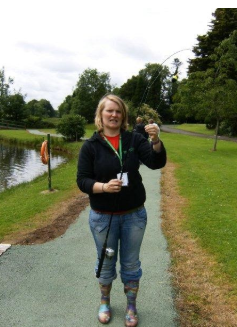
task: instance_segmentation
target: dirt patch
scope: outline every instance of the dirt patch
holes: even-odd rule
[[[186,199],[180,196],[175,173],[176,166],[170,162],[163,170],[161,183],[162,187],[162,227],[168,241],[173,263],[171,269],[173,278],[173,282],[176,292],[176,306],[180,319],[180,325],[187,327],[191,326],[210,327],[237,326],[237,312],[236,308],[237,298],[233,293],[234,287],[228,280],[227,276],[220,272],[220,268],[212,256],[202,249],[198,243],[198,240],[193,238],[191,234],[183,228],[182,224],[185,217],[183,212],[188,203]]]
[[[25,232],[10,239],[10,243],[13,244],[27,245],[30,244],[41,244],[47,242],[56,238],[64,234],[68,228],[78,217],[81,211],[85,209],[89,202],[88,196],[82,193],[79,193],[68,200],[61,202],[59,207],[50,209],[46,215],[50,216],[50,219],[45,222],[47,223],[42,222],[40,226],[36,230],[29,232]]]

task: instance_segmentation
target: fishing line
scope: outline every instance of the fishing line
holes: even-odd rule
[[[154,83],[160,75],[162,71],[162,68],[159,72],[158,70],[158,75],[156,76],[154,80],[149,82],[143,94],[141,101],[139,105],[139,109],[142,103],[145,103],[146,100],[149,92],[149,90]],[[162,65],[173,56],[178,53],[185,51],[193,51],[190,49],[183,49],[178,51],[177,51],[172,54],[163,61],[160,65],[160,66],[164,66]],[[146,92],[147,92],[144,102],[143,101],[144,97]],[[151,81],[152,79],[155,75],[155,73],[153,77],[152,75]]]

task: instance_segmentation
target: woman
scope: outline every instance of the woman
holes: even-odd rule
[[[100,258],[103,244],[105,239],[112,212],[113,215],[107,245],[114,250],[115,254],[111,259],[105,258],[99,279],[99,285],[101,292],[101,301],[98,318],[101,323],[107,323],[111,320],[110,299],[110,292],[113,280],[117,278],[116,265],[118,254],[120,255],[120,271],[121,279],[124,285],[124,291],[127,297],[127,305],[125,319],[125,326],[137,326],[138,320],[136,306],[136,299],[139,286],[139,281],[142,275],[141,263],[139,259],[140,248],[145,230],[147,219],[146,210],[144,206],[146,195],[139,169],[139,161],[152,169],[162,168],[166,162],[166,152],[162,142],[158,139],[158,126],[146,125],[146,131],[153,143],[150,143],[140,134],[127,131],[127,121],[128,115],[126,106],[120,98],[111,94],[102,98],[98,105],[95,118],[95,124],[98,131],[88,140],[83,145],[79,155],[77,181],[79,188],[84,192],[89,194],[91,208],[89,218],[90,229],[93,235],[97,250],[97,257]],[[99,260],[98,258],[95,269],[97,273]],[[121,171],[123,177],[120,181]]]

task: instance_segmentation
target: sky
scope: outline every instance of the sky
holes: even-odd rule
[[[167,65],[172,72],[172,63],[176,57],[183,63],[180,76],[180,80],[186,76],[188,64],[188,59],[195,58],[192,49],[197,43],[197,36],[208,33],[210,23],[213,18],[212,14],[218,8],[222,8],[224,3],[230,8],[234,5],[234,1],[216,1],[196,2],[186,1],[130,0],[20,0],[5,1],[1,0],[0,5],[1,16],[0,23],[1,32],[0,45],[0,69],[5,68],[5,78],[11,77],[15,80],[11,89],[12,93],[20,91],[25,96],[25,101],[45,99],[49,101],[56,110],[64,100],[66,96],[71,95],[76,86],[80,75],[87,69],[97,69],[100,73],[105,72],[110,74],[111,84],[119,87],[134,75],[144,68],[147,63],[157,63]]]

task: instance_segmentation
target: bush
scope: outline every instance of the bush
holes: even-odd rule
[[[143,104],[138,110],[138,116],[142,117],[144,125],[145,124],[147,124],[149,119],[153,119],[155,123],[156,123],[160,126],[162,125],[162,121],[161,121],[158,113],[148,105],[147,104]]]
[[[85,135],[85,127],[87,122],[85,118],[79,115],[74,115],[70,114],[68,115],[64,115],[61,120],[58,124],[56,128],[57,133],[58,133],[62,134],[67,141],[77,141]]]
[[[24,122],[27,128],[55,128],[55,124],[51,122],[47,121],[43,121],[41,117],[39,117],[31,115],[32,116],[30,116],[24,120]]]
[[[220,123],[219,130],[219,135],[224,135],[232,137],[237,135],[237,120],[235,119],[231,121],[224,121]]]

